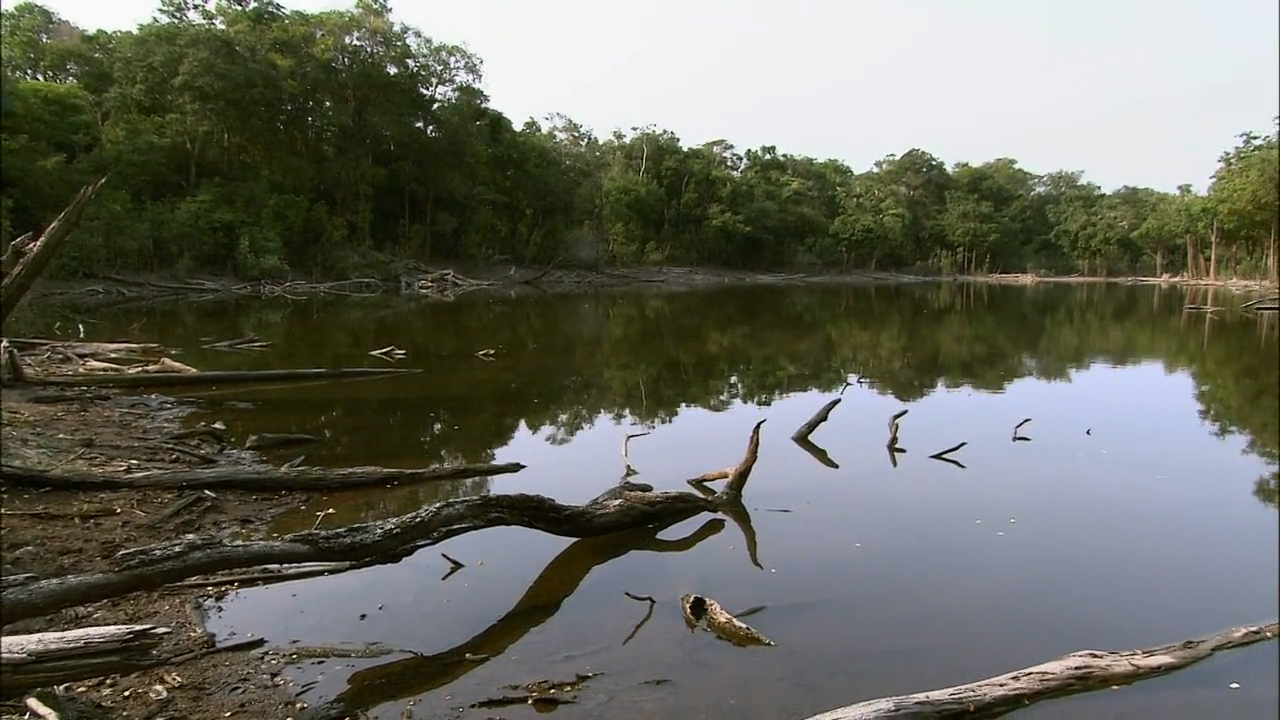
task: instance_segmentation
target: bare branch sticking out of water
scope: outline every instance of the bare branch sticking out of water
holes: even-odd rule
[[[686,624],[691,632],[699,628],[709,631],[718,637],[740,647],[757,646],[774,646],[775,643],[753,628],[745,624],[723,609],[717,601],[708,597],[692,594],[684,594],[681,599],[681,606]]]
[[[808,438],[817,428],[827,420],[830,414],[835,407],[840,404],[843,398],[837,397],[824,404],[814,415],[799,427],[792,435],[792,440],[797,441]]]
[[[951,455],[952,453],[969,444],[968,442],[961,442],[948,448],[933,453],[928,459],[935,460],[947,460],[947,455]]]
[[[907,452],[898,445],[900,425],[900,421],[909,411],[909,409],[904,409],[892,415],[888,423],[889,436],[886,445],[892,467],[897,469],[897,454]]]
[[[630,434],[625,435],[621,447],[621,455],[624,465],[624,469],[623,480],[639,473],[629,461],[629,444],[631,440],[649,435],[649,431]]]
[[[637,625],[631,631],[627,636],[622,643],[625,647],[638,633],[643,626],[651,619],[656,603],[655,599],[650,596],[641,596],[628,592],[624,592],[625,596],[633,600],[647,603],[648,607],[646,613]]]
[[[1031,439],[1020,435],[1020,430],[1026,425],[1032,421],[1032,418],[1027,417],[1017,423],[1013,429],[1012,434],[1012,438],[1013,442],[1024,441],[1028,441]]]
[[[832,460],[826,451],[811,441],[810,436],[818,427],[826,421],[834,408],[841,402],[843,398],[837,397],[824,404],[816,413],[796,430],[791,437],[792,441],[821,464],[829,468],[838,469],[839,465]]]
[[[1280,625],[1274,622],[1267,625],[1236,628],[1214,635],[1172,644],[1142,649],[1114,652],[1083,650],[1042,664],[967,684],[919,693],[869,700],[812,716],[807,720],[884,720],[894,718],[935,718],[961,716],[968,718],[995,718],[1043,700],[1063,697],[1126,684],[1176,671],[1206,659],[1219,652],[1273,639],[1280,633]]]
[[[393,345],[390,345],[385,347],[373,350],[368,353],[369,355],[393,362],[407,357],[407,351],[400,349]]]
[[[454,574],[461,570],[466,566],[463,563],[444,553],[440,553],[442,557],[450,564],[450,568],[445,575],[441,577],[441,581],[445,581]]]

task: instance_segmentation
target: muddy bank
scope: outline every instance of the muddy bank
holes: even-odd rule
[[[192,658],[125,676],[111,676],[72,683],[62,689],[67,703],[89,709],[86,717],[158,717],[183,718],[243,717],[284,718],[298,711],[292,689],[282,677],[280,661],[259,652],[235,651],[198,655],[211,649],[199,607],[214,594],[199,587],[172,587],[157,591],[137,593],[4,625],[5,636],[106,625],[153,624],[172,629],[155,652],[161,658]],[[5,486],[0,491],[3,510],[0,537],[4,578],[30,573],[43,578],[111,569],[113,555],[124,549],[169,540],[183,533],[256,535],[275,514],[308,503],[310,495],[295,493],[243,494],[208,493],[198,507],[172,512],[192,491],[180,490],[61,491]],[[201,464],[178,447],[209,453],[206,440],[174,440],[192,406],[156,395],[132,396],[97,390],[6,387],[1,396],[3,461],[40,469],[108,474],[193,467]],[[3,705],[20,718],[22,697]]]
[[[1042,283],[1107,283],[1194,287],[1219,287],[1240,292],[1262,292],[1276,289],[1272,281],[1232,279],[1214,280],[1184,277],[1114,277],[1048,276],[1027,274],[949,275],[865,271],[847,272],[752,272],[710,268],[662,267],[582,269],[489,266],[473,268],[427,267],[412,265],[408,270],[377,277],[353,278],[329,282],[314,282],[305,280],[240,282],[229,278],[108,275],[80,281],[47,281],[32,293],[33,298],[85,307],[106,307],[174,301],[214,301],[247,297],[273,297],[296,298],[312,295],[370,296],[392,292],[446,301],[473,294],[512,297],[602,291],[666,292],[738,285],[800,285],[804,284],[871,285],[934,282],[957,282],[1028,285]]]

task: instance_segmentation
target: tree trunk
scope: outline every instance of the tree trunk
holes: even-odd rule
[[[53,255],[73,230],[87,204],[106,181],[106,175],[94,183],[83,188],[60,215],[52,222],[35,242],[30,244],[24,257],[17,261],[12,271],[5,274],[0,285],[0,324],[7,319],[52,259]]]
[[[1280,283],[1280,273],[1278,273],[1277,256],[1277,247],[1278,237],[1277,224],[1273,223],[1271,230],[1270,241],[1268,247],[1268,264],[1270,277],[1273,282]]]
[[[1164,257],[1164,252],[1163,247],[1157,250],[1155,261],[1156,259],[1156,277],[1163,277]]]
[[[1196,277],[1196,268],[1195,259],[1196,255],[1193,238],[1187,236],[1186,241],[1186,273],[1188,278],[1193,279]]]
[[[1217,265],[1219,233],[1219,227],[1216,219],[1213,223],[1211,233],[1211,247],[1209,271],[1209,281],[1217,281]]]

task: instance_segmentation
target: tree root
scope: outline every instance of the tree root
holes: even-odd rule
[[[1280,624],[1273,623],[1263,626],[1243,627],[1188,641],[1143,649],[1115,652],[1084,650],[1035,666],[971,683],[943,689],[865,701],[812,716],[807,720],[878,720],[888,718],[936,718],[958,716],[969,718],[992,718],[1046,699],[1068,696],[1116,685],[1126,684],[1176,671],[1201,661],[1218,652],[1275,638],[1280,631]]]

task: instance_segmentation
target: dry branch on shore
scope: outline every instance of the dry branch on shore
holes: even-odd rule
[[[0,639],[0,694],[7,698],[34,688],[44,687],[111,674],[131,672],[157,664],[160,660],[152,652],[170,629],[153,625],[124,625],[92,627],[60,632],[45,632],[26,635],[6,636]]]
[[[117,553],[114,559],[115,571],[90,573],[30,582],[0,589],[6,624],[78,605],[166,585],[202,575],[262,565],[325,562],[350,562],[368,565],[394,562],[421,549],[476,530],[508,526],[524,527],[559,536],[581,538],[613,533],[642,526],[674,522],[741,504],[741,494],[758,456],[760,420],[753,428],[744,458],[730,476],[725,488],[711,497],[685,492],[661,492],[646,484],[622,482],[585,505],[564,505],[544,496],[525,494],[478,496],[445,501],[399,517],[330,530],[310,530],[258,541],[231,541],[216,537],[191,536]]]
[[[0,464],[0,482],[18,486],[70,490],[109,490],[147,488],[209,488],[231,490],[264,491],[296,490],[300,491],[341,489],[377,485],[393,485],[406,483],[490,476],[518,472],[526,467],[520,462],[496,464],[467,464],[426,468],[393,468],[373,467],[328,468],[310,467],[286,468],[254,468],[226,467],[168,471],[157,471],[128,475],[114,475],[83,472],[53,472],[4,463]]]
[[[1040,701],[1138,681],[1184,668],[1225,650],[1242,647],[1274,638],[1280,633],[1280,624],[1273,623],[1263,626],[1240,627],[1210,636],[1156,647],[1116,652],[1084,650],[1042,664],[971,683],[943,689],[865,701],[812,716],[807,720],[878,720],[890,718],[935,718],[961,716],[968,718],[996,717]]]

